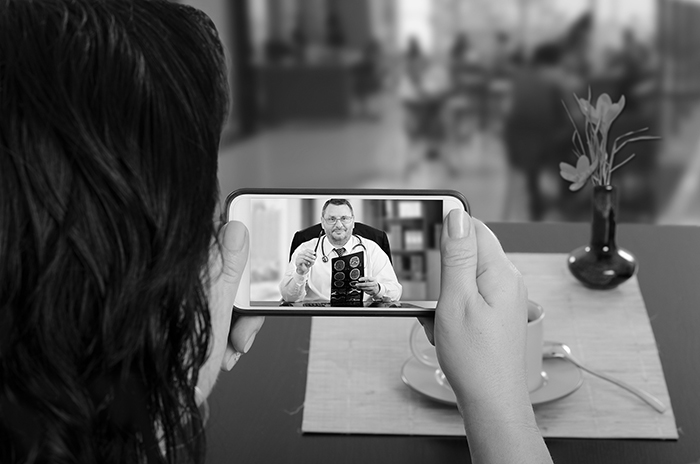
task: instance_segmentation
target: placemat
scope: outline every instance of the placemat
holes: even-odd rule
[[[583,384],[576,392],[562,399],[534,407],[538,425],[546,437],[678,439],[678,433],[654,337],[636,276],[612,291],[595,291],[586,289],[571,276],[567,268],[565,254],[512,253],[509,257],[524,276],[530,298],[545,308],[544,339],[567,343],[576,357],[590,367],[609,374],[651,393],[669,406],[665,413],[660,414],[627,391],[587,373],[583,373]],[[336,433],[464,436],[463,424],[456,407],[440,404],[410,389],[401,380],[402,365],[411,356],[408,341],[410,330],[416,320],[412,318],[358,318],[314,317],[312,323],[307,381],[302,432]]]

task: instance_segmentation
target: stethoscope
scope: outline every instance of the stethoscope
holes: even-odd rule
[[[325,231],[322,230],[318,237],[316,245],[313,252],[316,252],[320,244],[322,255],[322,261],[326,264],[329,260],[328,255],[325,253],[324,240],[328,238],[325,235]],[[355,234],[351,236],[358,238],[358,243],[348,252],[351,253],[358,247],[361,247],[367,254],[367,249],[363,242],[361,237]],[[337,252],[335,248],[332,250]]]

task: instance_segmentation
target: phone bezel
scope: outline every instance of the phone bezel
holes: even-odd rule
[[[226,197],[225,222],[236,219],[230,217],[231,205],[235,199],[244,196],[298,197],[319,197],[323,196],[334,197],[350,196],[355,197],[404,197],[408,199],[420,197],[424,199],[434,197],[441,199],[448,197],[458,200],[468,214],[471,214],[469,204],[463,194],[454,190],[434,190],[418,189],[414,190],[394,189],[282,189],[242,188],[232,192]],[[234,305],[234,311],[242,315],[289,316],[331,316],[406,317],[429,316],[434,315],[434,308],[429,309],[401,307],[397,308],[381,307],[335,307],[331,310],[327,307],[305,307],[289,306],[273,307],[241,306],[238,296]],[[247,284],[249,280],[244,278],[250,274],[250,262],[247,262],[244,271],[244,276],[241,281]]]

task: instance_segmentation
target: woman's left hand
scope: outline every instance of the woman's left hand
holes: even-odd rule
[[[200,371],[198,386],[206,399],[212,389],[220,370],[230,371],[243,353],[248,353],[258,332],[264,323],[264,316],[241,316],[233,313],[233,305],[243,271],[247,262],[249,250],[248,230],[241,222],[231,221],[223,226],[219,233],[220,247],[213,247],[210,259],[210,277],[209,304],[213,336],[211,354]]]

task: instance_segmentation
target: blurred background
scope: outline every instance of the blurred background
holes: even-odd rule
[[[612,128],[615,135],[646,127],[661,140],[631,143],[619,157],[620,161],[635,152],[636,158],[613,175],[613,183],[619,186],[620,221],[666,224],[700,224],[700,1],[682,0],[180,0],[204,10],[215,21],[227,48],[233,102],[220,153],[220,184],[223,199],[230,190],[243,187],[378,188],[450,188],[465,194],[476,217],[489,221],[589,221],[590,197],[588,189],[573,193],[559,175],[559,162],[575,163],[571,140],[573,127],[564,107],[579,115],[574,96],[595,98],[605,91],[616,101],[624,94],[627,106]]]

